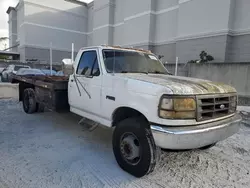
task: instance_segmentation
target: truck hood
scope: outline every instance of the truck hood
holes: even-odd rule
[[[209,94],[215,94],[232,93],[237,91],[231,86],[221,83],[214,82],[207,80],[193,78],[176,76],[167,75],[153,74],[123,74],[123,76],[127,77],[127,78],[139,80],[145,82],[147,82],[164,86],[172,90],[173,94],[180,95],[190,95]]]

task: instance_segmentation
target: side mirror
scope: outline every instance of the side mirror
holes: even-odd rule
[[[63,71],[64,75],[68,76],[69,75],[73,74],[74,70],[73,63],[71,59],[64,59],[62,60],[63,64]]]

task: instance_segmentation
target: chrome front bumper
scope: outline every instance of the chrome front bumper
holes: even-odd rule
[[[151,129],[156,145],[162,148],[167,149],[179,150],[186,149],[191,149],[200,148],[217,142],[225,139],[229,137],[238,132],[240,126],[241,116],[237,114],[232,117],[220,121],[199,125],[194,126],[176,127],[171,127],[160,125],[151,125]]]

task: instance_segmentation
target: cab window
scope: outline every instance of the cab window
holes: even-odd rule
[[[76,71],[78,75],[82,75],[88,77],[99,76],[100,74],[100,70],[99,68],[97,54],[95,50],[91,51],[89,51],[83,52],[83,53],[81,57],[78,66],[77,71]]]

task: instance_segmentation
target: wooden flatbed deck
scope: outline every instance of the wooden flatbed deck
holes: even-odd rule
[[[19,101],[23,101],[23,94],[24,90],[28,88],[32,88],[35,92],[35,96],[36,100],[37,103],[42,104],[48,108],[55,111],[67,111],[69,110],[68,97],[68,77],[60,76],[14,76],[12,82],[13,83],[18,83],[19,85]]]

